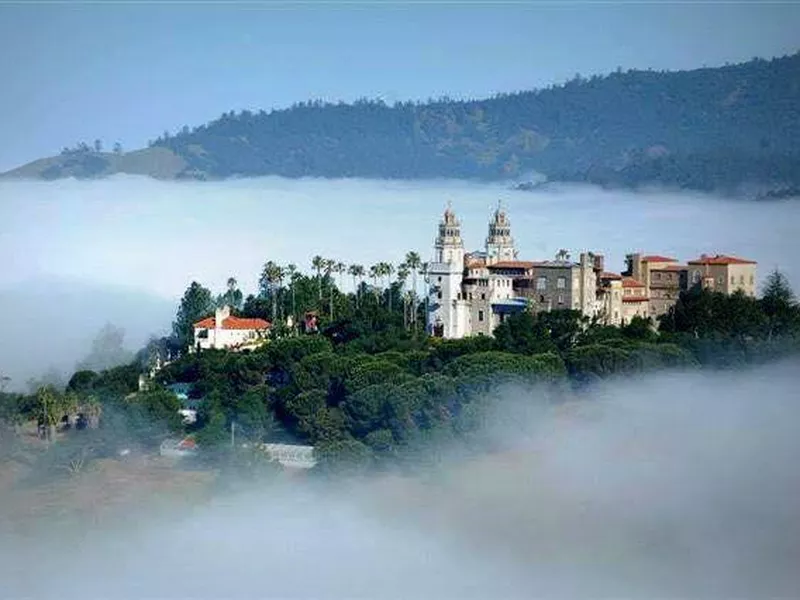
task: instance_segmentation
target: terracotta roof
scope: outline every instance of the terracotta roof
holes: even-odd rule
[[[668,265],[658,269],[651,269],[651,272],[670,271],[680,271],[688,269],[688,265]]]
[[[712,256],[702,255],[697,259],[688,262],[691,265],[699,264],[704,265],[720,265],[743,264],[757,264],[756,261],[753,261],[736,257],[724,255],[716,255]]]
[[[631,277],[622,277],[622,288],[637,288],[646,287],[645,284]]]
[[[649,298],[644,296],[623,296],[622,301],[627,303],[628,302],[645,302],[649,301]]]
[[[532,268],[538,264],[531,261],[502,261],[488,266],[489,269],[528,269]]]
[[[622,275],[618,274],[619,273],[607,272],[602,272],[598,275],[600,279],[622,279]]]
[[[266,320],[255,318],[242,318],[230,316],[223,320],[221,328],[232,330],[261,330],[270,328],[270,323]],[[197,328],[212,329],[216,327],[215,317],[209,317],[193,324],[193,328]]]
[[[678,262],[677,259],[660,255],[646,255],[642,257],[641,256],[641,260],[647,262]]]

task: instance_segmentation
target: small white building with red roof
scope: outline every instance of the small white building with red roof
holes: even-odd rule
[[[215,315],[194,323],[194,350],[211,349],[223,349],[238,350],[254,348],[264,342],[271,325],[269,321],[257,318],[242,318],[230,315],[230,306],[224,306],[215,310]]]

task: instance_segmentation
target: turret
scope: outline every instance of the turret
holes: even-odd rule
[[[464,248],[461,236],[461,225],[448,202],[448,206],[438,227],[438,235],[435,242],[435,248],[434,262],[441,263],[454,263],[459,265],[459,269],[463,268],[464,254]]]
[[[486,241],[487,265],[493,264],[503,261],[512,261],[516,259],[517,253],[514,247],[514,241],[511,235],[511,226],[509,218],[498,201],[498,205],[489,224],[488,235]]]

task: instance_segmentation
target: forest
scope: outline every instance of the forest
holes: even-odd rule
[[[113,455],[124,447],[153,453],[168,436],[190,436],[200,446],[203,463],[252,469],[260,465],[251,452],[229,444],[232,425],[239,441],[314,444],[322,473],[414,468],[425,462],[431,448],[446,445],[485,450],[499,443],[483,435],[486,415],[510,397],[503,390],[524,389],[544,403],[559,402],[559,389],[585,390],[607,377],[626,376],[662,369],[736,369],[800,351],[800,307],[784,274],[771,272],[759,298],[695,289],[683,293],[674,308],[657,323],[638,318],[623,327],[606,326],[575,311],[523,312],[500,323],[493,335],[451,340],[429,337],[424,329],[425,295],[417,292],[426,268],[413,251],[400,266],[379,263],[367,269],[316,256],[307,275],[295,265],[281,266],[269,260],[263,267],[258,293],[244,297],[233,277],[218,296],[196,281],[188,287],[178,307],[171,336],[153,339],[126,364],[94,371],[84,362],[63,388],[41,383],[27,394],[0,393],[0,441],[5,460],[19,455],[19,436],[25,425],[37,423],[47,449],[36,456],[37,463],[61,473],[78,471],[93,459]],[[209,315],[220,305],[232,306],[237,315],[266,318],[273,323],[268,341],[253,351],[209,350],[189,353],[193,323]],[[319,316],[319,327],[311,333],[286,324],[289,316],[297,324],[308,311]],[[188,403],[197,410],[197,421],[186,425],[177,412]],[[140,375],[150,373],[157,359],[168,363],[140,390]],[[187,387],[189,400],[182,402],[169,386],[179,383]],[[344,275],[353,277],[352,292],[344,292]],[[77,423],[67,423],[69,414],[81,414]]]
[[[536,173],[554,181],[575,181],[626,187],[658,185],[674,188],[746,194],[764,199],[795,195],[800,186],[800,67],[800,52],[786,57],[687,71],[620,70],[603,76],[575,77],[569,82],[537,90],[502,94],[486,99],[439,99],[388,104],[379,99],[362,99],[350,104],[311,99],[284,109],[227,111],[217,119],[199,126],[182,125],[151,140],[148,148],[124,154],[116,143],[112,153],[102,151],[103,142],[81,143],[30,171],[18,171],[48,179],[73,176],[90,178],[121,172],[200,180],[273,175],[290,177],[423,179],[442,178],[526,182]]]

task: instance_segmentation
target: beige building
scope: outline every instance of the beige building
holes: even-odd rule
[[[631,277],[622,277],[621,283],[622,293],[622,324],[629,324],[634,317],[640,317],[646,319],[650,316],[649,311],[649,299],[647,287],[644,283]]]
[[[461,232],[461,225],[449,205],[439,225],[432,261],[427,275],[429,306],[426,329],[433,335],[448,338],[459,338],[471,335],[490,335],[507,316],[528,309],[539,311],[571,309],[610,325],[621,325],[629,322],[636,316],[655,320],[673,307],[681,292],[698,284],[727,294],[741,289],[748,295],[755,295],[755,262],[729,256],[704,256],[681,266],[675,258],[653,254],[629,254],[626,258],[627,269],[621,274],[605,271],[603,255],[587,252],[581,253],[578,262],[571,261],[568,251],[561,250],[552,261],[519,261],[511,232],[511,221],[500,205],[490,218],[484,250],[465,252]]]
[[[623,314],[623,296],[622,277],[620,274],[607,272],[600,272],[597,277],[597,315],[601,322],[607,325],[611,325],[618,326],[622,324]]]
[[[688,262],[688,286],[701,284],[706,288],[715,291],[730,294],[740,290],[747,296],[754,297],[756,293],[756,262],[728,255],[701,255],[699,258]]]

